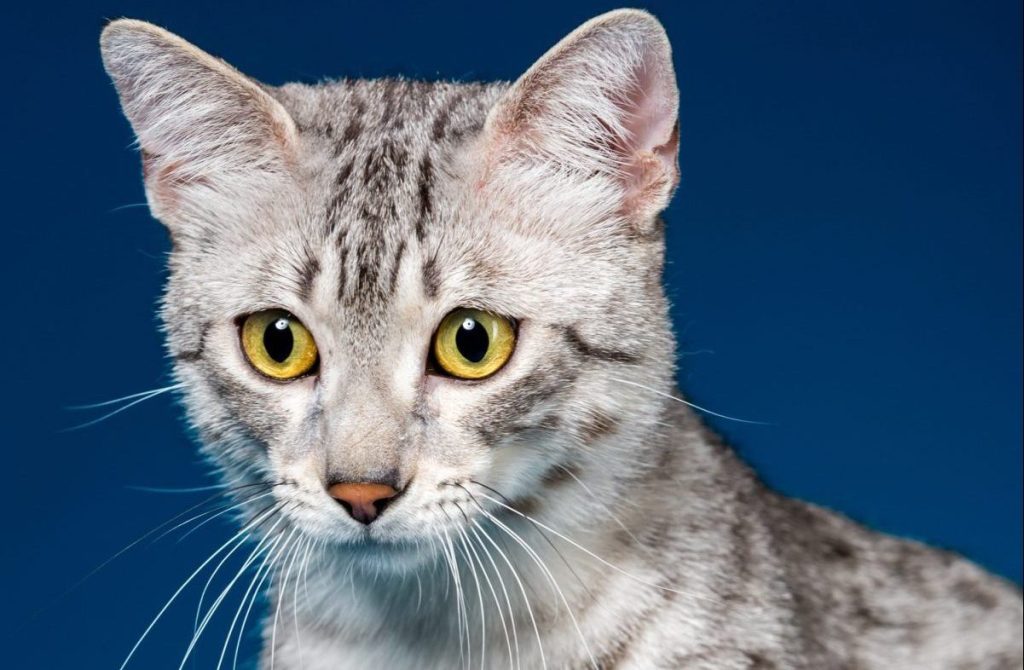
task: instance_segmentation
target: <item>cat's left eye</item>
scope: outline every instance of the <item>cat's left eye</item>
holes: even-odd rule
[[[266,376],[279,380],[289,380],[297,378],[310,372],[318,362],[318,350],[310,331],[293,316],[284,310],[272,309],[252,314],[245,318],[241,328],[241,341],[245,356],[254,369]]]

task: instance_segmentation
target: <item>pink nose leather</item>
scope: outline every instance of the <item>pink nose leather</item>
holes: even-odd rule
[[[338,483],[328,487],[328,494],[340,503],[356,521],[368,525],[375,520],[389,500],[399,493],[392,487],[385,484],[366,482],[359,483]]]

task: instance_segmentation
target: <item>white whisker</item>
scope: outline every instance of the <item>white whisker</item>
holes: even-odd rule
[[[223,664],[226,654],[235,626],[250,595],[256,587],[258,581],[264,569],[268,567],[268,564],[272,559],[273,554],[282,540],[282,536],[277,536],[262,560],[241,599],[231,622],[217,663],[216,670],[220,670]],[[240,636],[243,631],[239,630]]]
[[[444,528],[446,550],[455,588],[460,648],[460,655],[467,668],[471,663],[472,653],[467,609],[460,577],[460,572],[453,544],[446,528]],[[463,643],[467,649],[463,654]]]
[[[255,526],[280,509],[280,506],[272,505],[262,512],[210,555],[180,586],[160,610],[144,631],[119,668],[119,670],[124,670],[149,633],[167,610],[184,590],[201,572],[208,565],[223,551],[240,538],[244,536]]]
[[[634,542],[637,547],[649,555],[650,551],[648,547],[641,542],[624,522],[619,519],[601,497],[597,496],[571,469],[563,465],[559,464],[557,466],[576,482],[589,495],[591,500],[598,503],[613,520]]]
[[[267,531],[233,578],[229,582],[210,606],[201,623],[196,626],[192,639],[182,659],[178,670],[183,670],[187,661],[203,633],[217,610],[237,581],[244,575],[246,571],[266,549],[265,543],[272,535],[274,531],[284,518],[282,515]]]
[[[459,549],[465,558],[474,582],[476,593],[477,593],[481,627],[480,664],[481,669],[485,667],[486,651],[486,639],[487,635],[486,624],[486,617],[484,605],[482,587],[476,570],[476,566],[472,558],[467,551],[463,532],[460,527],[455,529],[459,532]]]
[[[124,488],[131,490],[153,493],[180,493],[184,494],[209,491],[220,490],[227,488],[227,484],[220,484],[218,485],[213,485],[198,487],[174,488],[176,487],[158,487],[135,485],[129,485]]]
[[[87,404],[67,406],[68,410],[86,410],[109,406],[136,399],[146,397],[146,398],[182,388],[185,384],[177,383],[165,387],[138,392],[110,400]]]
[[[511,644],[515,651],[515,662],[510,656],[510,668],[521,668],[521,662],[516,622],[511,600],[503,578],[499,569],[490,551],[484,543],[476,527],[471,525],[468,530],[472,532],[480,547],[486,556],[499,583],[506,605],[508,619],[510,626],[512,639]],[[506,641],[508,642],[507,635],[508,631],[506,629]],[[496,605],[498,608],[500,613],[500,605]],[[504,615],[502,618],[504,623]]]
[[[209,588],[219,571],[230,557],[232,553],[228,552],[215,567],[209,576],[200,594],[196,609],[194,624],[194,632],[198,629],[200,617],[204,601]],[[203,524],[207,523],[214,518],[231,510],[240,507],[250,501],[272,495],[272,491],[260,495],[247,501],[234,505],[205,520],[200,524],[188,532],[191,533]],[[280,522],[280,518],[272,527],[269,532],[273,530]],[[262,545],[263,539],[257,546]]]
[[[310,545],[313,539],[307,537],[303,552],[303,561],[294,580],[293,591],[293,616],[294,630],[296,637],[296,646],[298,650],[300,665],[304,670],[305,667],[304,654],[301,639],[298,617],[298,607],[299,577],[302,573],[303,569],[308,566]]]
[[[508,650],[510,668],[514,667],[513,661],[512,646],[508,628],[502,608],[492,581],[488,572],[468,533],[460,527],[459,531],[464,539],[464,543],[471,551],[478,565],[490,592],[497,612],[499,617]]]
[[[490,536],[475,518],[472,522],[499,554],[510,571],[524,599],[529,617],[533,628],[541,660],[542,668],[546,670],[547,664],[541,636],[539,632],[539,628],[526,590],[514,566],[506,554]]]
[[[254,590],[242,620],[233,655],[232,670],[237,670],[237,666],[241,644],[246,626],[251,612],[264,584],[273,572],[274,564],[283,554],[287,547],[287,542],[283,542],[283,535],[279,540],[281,543],[281,547],[268,563],[263,575]]]
[[[218,508],[200,513],[185,521],[179,523],[163,532],[152,541],[154,542],[158,541],[167,535],[175,531],[204,516],[209,516],[184,533],[178,538],[177,542],[181,542],[193,533],[203,526],[224,515],[241,508],[254,501],[273,495],[273,492],[263,492],[236,503],[230,503]]]
[[[62,429],[57,432],[71,432],[93,426],[117,415],[145,401],[169,391],[173,387],[168,387],[167,389],[156,391],[132,401],[93,420],[66,428]]]
[[[505,524],[481,507],[481,512],[489,518],[498,528],[502,530],[518,543],[545,575],[556,592],[569,616],[593,668],[597,670],[598,666],[576,617],[562,589],[558,584],[550,570],[536,551],[519,535]]]
[[[615,378],[611,380],[624,384],[645,390],[661,397],[681,403],[706,414],[720,418],[740,423],[755,425],[773,425],[767,422],[742,419],[715,412],[676,396],[632,381]]]
[[[298,541],[293,541],[292,538],[298,530],[295,526],[290,533],[286,541],[289,545],[287,555],[282,563],[283,573],[281,586],[277,589],[276,598],[277,602],[273,619],[273,625],[270,644],[270,670],[274,670],[276,657],[276,639],[278,624],[280,616],[282,604],[284,599],[283,595],[286,589],[292,563],[294,562],[297,551]]]
[[[150,205],[146,202],[142,202],[138,203],[131,203],[123,205],[118,206],[108,210],[108,213],[113,213],[133,208],[138,208],[147,207]]]
[[[716,604],[722,604],[718,599],[707,596],[685,592],[662,586],[635,576],[601,557],[563,534],[535,519],[533,521],[553,534],[608,567],[636,582],[643,585],[660,590],[677,594],[686,597],[702,600]],[[521,517],[529,519],[530,517],[510,506],[484,493],[478,493],[481,497],[485,498]]]

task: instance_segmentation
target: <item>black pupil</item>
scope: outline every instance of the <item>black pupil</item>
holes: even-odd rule
[[[475,320],[471,318],[465,318],[455,336],[456,346],[461,355],[471,362],[477,363],[483,359],[489,347],[489,338],[485,328]]]
[[[288,319],[280,318],[271,323],[265,330],[263,340],[264,347],[269,357],[278,363],[283,363],[291,355],[294,345],[294,339]]]

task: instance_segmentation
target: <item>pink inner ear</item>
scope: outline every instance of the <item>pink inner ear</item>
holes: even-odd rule
[[[671,73],[661,72],[649,54],[644,60],[637,75],[636,82],[627,99],[623,101],[625,120],[624,126],[631,136],[628,145],[633,158],[627,163],[631,182],[643,191],[651,179],[651,158],[657,159],[661,174],[674,181],[677,167],[678,134],[676,114],[676,96]]]
[[[629,136],[627,143],[627,154],[624,166],[626,186],[624,209],[643,218],[661,209],[678,181],[678,126],[676,114],[677,96],[672,71],[666,72],[648,55],[643,61],[628,97],[620,102],[624,116],[623,125]]]

